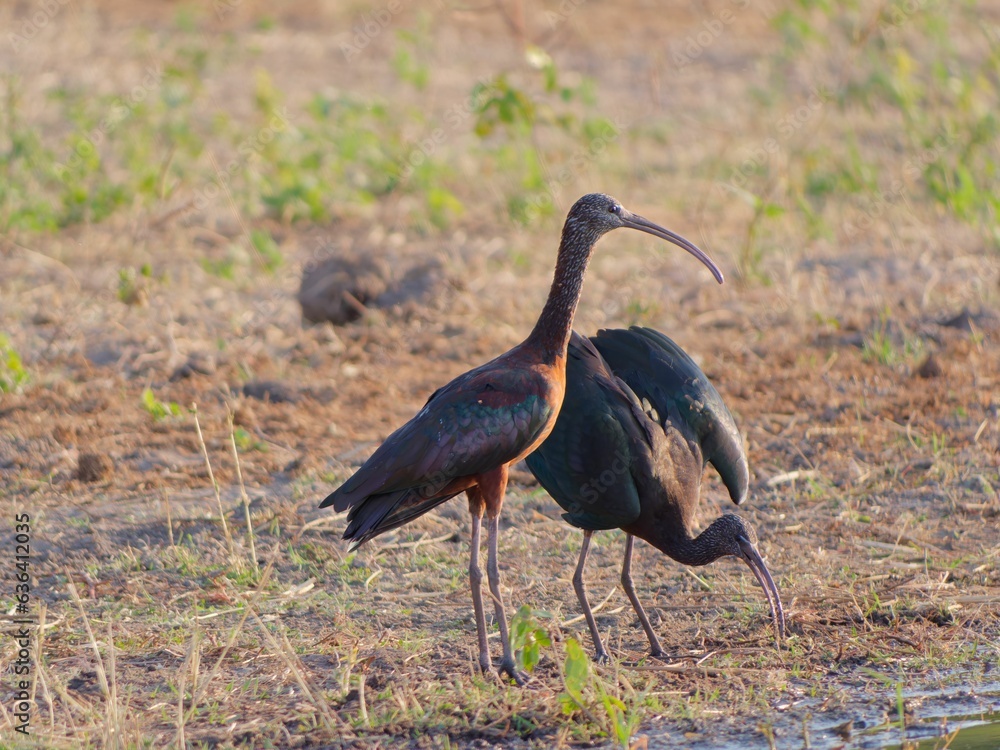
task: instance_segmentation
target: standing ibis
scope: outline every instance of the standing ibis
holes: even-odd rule
[[[568,347],[567,384],[563,407],[549,437],[526,460],[531,471],[564,511],[563,518],[584,531],[583,543],[573,582],[592,636],[598,661],[608,660],[586,594],[582,576],[593,530],[620,528],[627,533],[621,583],[645,631],[654,657],[664,653],[636,594],[630,572],[634,537],[638,536],[681,564],[701,567],[729,554],[741,559],[751,568],[770,605],[777,639],[784,637],[784,618],[778,590],[756,547],[756,533],[739,515],[724,514],[699,535],[694,534],[694,519],[705,463],[711,463],[720,474],[735,504],[743,503],[750,477],[739,431],[720,395],[691,358],[667,336],[646,328],[634,327],[627,330],[603,330],[589,340],[574,332]]]
[[[352,541],[352,548],[384,532],[406,523],[465,490],[472,520],[469,574],[478,638],[480,668],[486,673],[492,667],[482,598],[479,559],[481,521],[485,512],[488,522],[488,581],[495,607],[503,653],[500,670],[519,683],[524,679],[515,670],[500,587],[497,557],[498,524],[510,467],[537,448],[552,430],[563,401],[566,382],[566,355],[583,279],[596,241],[609,231],[625,226],[651,234],[684,248],[708,266],[720,284],[723,279],[721,271],[704,252],[680,236],[624,209],[617,200],[605,194],[589,194],[579,199],[570,210],[564,224],[551,289],[539,319],[527,339],[499,357],[460,376],[433,393],[415,417],[391,434],[363,465],[319,506],[350,512],[344,538]]]

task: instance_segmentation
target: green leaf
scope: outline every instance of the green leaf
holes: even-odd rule
[[[283,257],[277,244],[268,231],[258,229],[251,230],[251,244],[260,256],[261,263],[268,272],[272,272],[281,265],[283,261]]]
[[[522,605],[511,621],[511,645],[515,651],[518,668],[528,672],[532,672],[540,659],[541,648],[551,646],[551,640],[546,630],[538,624],[532,611],[528,605]]]
[[[564,684],[566,691],[578,705],[583,706],[583,690],[588,683],[590,675],[589,670],[589,660],[584,650],[574,638],[570,637],[565,641]]]

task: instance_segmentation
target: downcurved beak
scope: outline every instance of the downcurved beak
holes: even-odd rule
[[[623,209],[621,215],[624,226],[644,232],[668,241],[686,250],[697,258],[710,269],[715,278],[721,285],[724,281],[724,277],[720,269],[705,252],[683,237],[640,216]]]
[[[783,611],[777,587],[757,549],[747,538],[740,537],[738,541],[741,553],[741,557],[751,569],[764,592],[770,606],[776,634],[776,638],[779,643],[785,637],[785,623]]]

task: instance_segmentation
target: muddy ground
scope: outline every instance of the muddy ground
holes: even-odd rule
[[[430,136],[449,191],[464,207],[442,220],[420,220],[422,192],[412,186],[333,204],[321,219],[282,216],[254,197],[255,161],[231,195],[201,205],[194,198],[237,147],[208,136],[184,173],[155,138],[152,152],[177,179],[163,199],[125,201],[108,215],[39,230],[10,223],[0,244],[0,329],[27,377],[0,392],[0,504],[9,541],[16,513],[30,513],[33,638],[31,738],[15,735],[13,673],[4,675],[3,744],[18,747],[546,747],[612,745],[616,715],[632,742],[657,747],[876,747],[921,735],[920,718],[998,713],[1000,639],[1000,399],[1000,310],[995,213],[972,219],[936,201],[906,166],[940,156],[896,134],[901,117],[886,100],[862,106],[810,95],[899,56],[836,42],[836,28],[880,19],[875,5],[805,17],[817,30],[791,58],[779,17],[801,6],[614,4],[351,6],[296,1],[274,11],[249,0],[212,8],[120,1],[61,5],[22,50],[0,40],[0,64],[19,87],[17,118],[64,148],[58,89],[120,96],[153,59],[198,47],[209,59],[192,112],[206,122],[222,110],[236,122],[252,121],[260,69],[266,70],[297,135],[316,92],[346,92],[376,100],[400,123],[402,158]],[[562,215],[578,194],[611,191],[628,207],[693,239],[718,261],[728,276],[724,287],[682,252],[618,232],[602,240],[586,281],[576,327],[583,332],[638,323],[664,331],[686,348],[716,384],[745,434],[753,485],[744,509],[782,593],[791,635],[780,651],[774,646],[766,604],[748,569],[732,560],[690,572],[641,544],[632,570],[672,662],[655,662],[618,583],[622,533],[597,533],[587,580],[616,663],[592,669],[583,707],[562,700],[567,639],[592,649],[570,583],[581,539],[522,465],[514,472],[502,519],[501,566],[510,613],[527,604],[553,640],[523,690],[476,674],[474,625],[467,587],[468,520],[460,498],[351,554],[340,538],[346,521],[316,506],[442,383],[518,343],[530,328],[548,289]],[[553,105],[528,62],[536,45],[552,56],[564,82],[593,81],[575,112],[613,118],[622,133],[574,163],[578,146],[541,127],[526,139],[548,160],[551,213],[524,225],[507,212],[523,175],[466,121],[447,117],[478,80],[504,72],[538,98],[539,118]],[[835,155],[849,140],[869,162],[875,188],[813,207],[826,229],[810,233],[790,184],[817,143]],[[331,256],[344,259],[347,280],[364,276],[378,293],[346,303],[347,323],[305,323],[297,297],[304,267]],[[998,7],[986,3],[959,11],[920,8],[899,22],[903,40],[926,33],[920,14],[940,13],[966,47],[949,64],[972,67],[980,50],[976,23],[997,24]],[[718,477],[707,471],[701,526],[732,507]],[[254,254],[251,230],[267,231],[281,255],[275,269]],[[411,86],[399,48],[422,56],[430,81]],[[19,28],[36,6],[17,2],[0,10],[0,25]],[[360,47],[357,36],[381,8],[389,20]],[[757,189],[732,176],[756,158]],[[0,593],[7,617],[16,618],[12,578]],[[18,649],[7,639],[1,656],[11,666]],[[605,709],[600,694],[616,695],[623,709]],[[11,540],[3,564],[16,569]]]

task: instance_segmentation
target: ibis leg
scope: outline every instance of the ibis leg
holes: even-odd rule
[[[584,530],[580,556],[573,578],[573,585],[590,631],[595,648],[595,660],[600,663],[605,663],[609,661],[609,657],[603,645],[586,593],[583,575],[593,531]]]
[[[498,516],[488,514],[488,551],[487,572],[490,591],[494,600],[495,610],[503,651],[503,656],[499,666],[500,672],[505,673],[513,679],[518,685],[526,683],[526,676],[517,672],[510,641],[507,621],[500,586],[500,581],[498,563]]]
[[[634,536],[628,533],[621,577],[621,581],[623,588],[633,607],[647,636],[651,650],[651,655],[655,657],[661,657],[665,655],[661,647],[660,643],[636,594],[631,573],[631,561],[634,543]]]
[[[492,665],[487,638],[487,631],[482,594],[482,583],[483,577],[479,562],[480,550],[481,524],[484,507],[478,492],[478,488],[469,491],[470,512],[472,516],[472,528],[469,573],[469,577],[477,630],[479,653],[479,665],[484,674],[489,674],[492,670]]]

